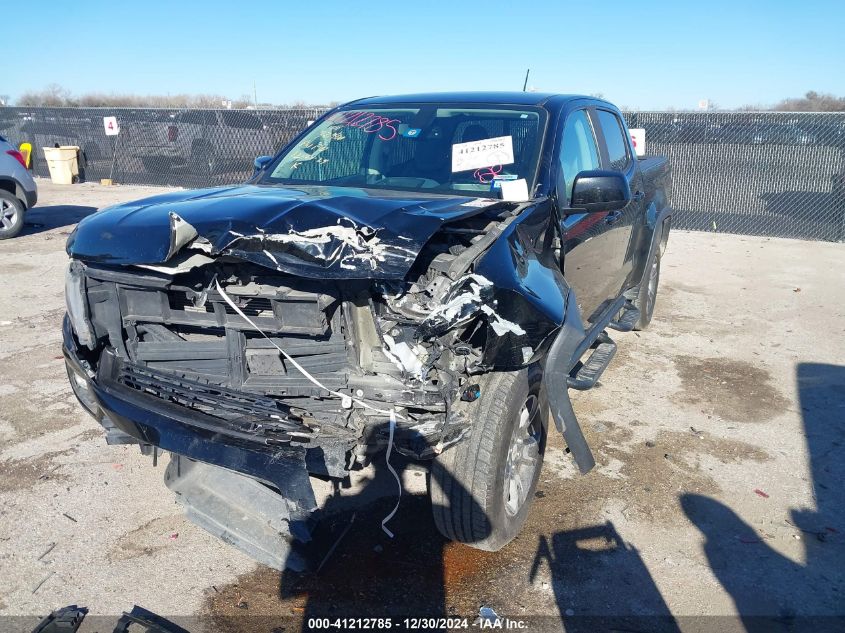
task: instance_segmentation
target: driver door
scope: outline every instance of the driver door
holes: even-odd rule
[[[613,232],[615,217],[607,212],[593,212],[564,215],[560,213],[562,242],[561,249],[561,267],[567,281],[574,290],[582,320],[591,323],[602,313],[607,304],[615,299],[619,291],[619,269],[618,242]],[[566,118],[558,154],[557,200],[560,208],[569,208],[575,176],[582,171],[602,168],[601,155],[590,115],[586,109],[572,111]]]

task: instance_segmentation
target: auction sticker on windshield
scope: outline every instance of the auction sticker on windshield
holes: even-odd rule
[[[514,160],[512,136],[503,136],[483,140],[452,144],[452,172],[458,172],[490,166],[512,164]]]

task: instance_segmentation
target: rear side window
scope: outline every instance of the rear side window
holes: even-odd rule
[[[237,110],[226,110],[222,112],[223,125],[230,127],[254,130],[261,130],[263,125],[260,119],[254,115],[249,113]]]
[[[628,143],[625,135],[624,128],[616,115],[608,111],[598,109],[597,114],[605,138],[610,163],[609,167],[614,170],[622,170],[626,168],[629,162]]]
[[[217,121],[214,112],[212,112],[201,110],[189,110],[182,113],[179,119],[181,123],[192,124],[196,124],[210,126],[217,126]]]

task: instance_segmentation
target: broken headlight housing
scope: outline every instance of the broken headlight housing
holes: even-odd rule
[[[80,402],[87,411],[98,420],[102,417],[98,404],[91,387],[90,381],[80,368],[71,362],[67,362],[66,365],[68,375],[72,389]]]
[[[73,331],[81,344],[93,350],[95,346],[95,337],[92,326],[87,313],[87,302],[85,292],[85,281],[83,269],[79,262],[71,261],[66,272],[65,285],[65,294],[67,311]]]

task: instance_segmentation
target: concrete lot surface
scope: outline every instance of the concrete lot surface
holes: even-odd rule
[[[426,498],[407,494],[393,523],[396,539],[388,540],[378,525],[395,500],[387,497],[362,510],[318,575],[300,576],[267,570],[187,522],[162,480],[163,463],[157,468],[134,447],[106,447],[99,426],[78,407],[68,385],[60,348],[66,237],[79,218],[101,206],[162,192],[163,188],[92,185],[56,186],[40,180],[40,201],[21,237],[0,243],[0,567],[0,615],[42,615],[67,604],[87,605],[92,614],[117,614],[137,604],[165,616],[202,616],[196,627],[248,630],[244,616],[268,614],[300,618],[308,615],[373,616],[388,612],[418,616],[477,615],[480,605],[510,617],[546,615],[545,622],[579,631],[580,616],[667,616],[621,630],[755,630],[753,616],[772,616],[775,627],[801,620],[799,616],[845,614],[845,245],[673,231],[664,261],[656,315],[647,332],[614,335],[620,350],[598,389],[576,395],[575,407],[599,463],[593,473],[580,477],[553,433],[535,504],[521,537],[498,553],[487,553],[444,542],[435,532]],[[343,514],[327,532],[337,535],[353,517]],[[419,491],[425,478],[409,470],[404,476]],[[703,615],[733,616],[731,620],[695,619]]]

